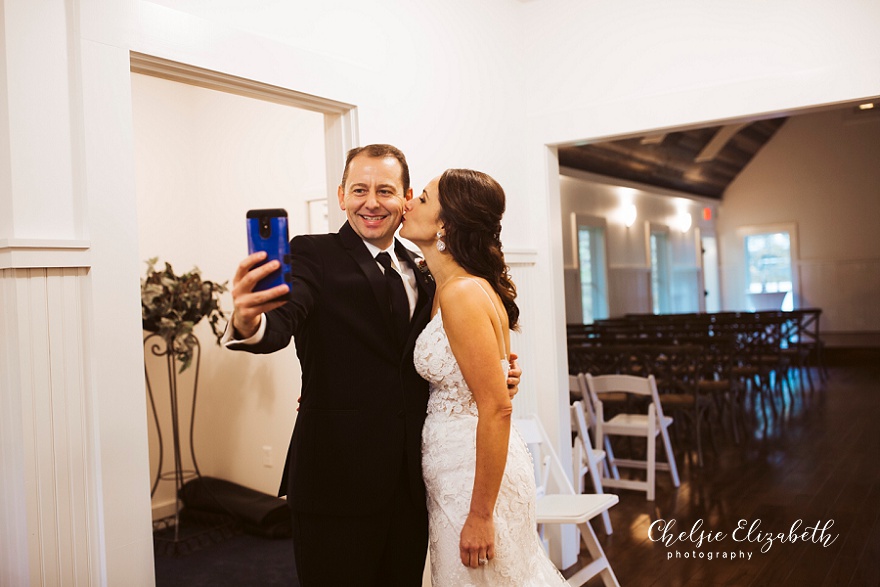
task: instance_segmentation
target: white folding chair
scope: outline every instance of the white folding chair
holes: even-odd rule
[[[514,425],[533,453],[535,462],[541,464],[537,473],[539,489],[536,503],[537,521],[542,539],[544,524],[574,524],[578,528],[582,540],[593,560],[570,578],[567,582],[574,587],[583,585],[591,578],[599,575],[606,587],[619,587],[619,583],[589,521],[596,516],[605,512],[619,501],[618,496],[611,494],[576,494],[572,485],[565,473],[563,466],[537,417],[533,416],[528,418],[514,419]],[[547,488],[551,475],[558,492],[549,493]]]
[[[610,468],[634,468],[646,470],[646,480],[620,479],[606,476],[602,480],[603,486],[646,491],[648,501],[654,501],[656,469],[669,471],[674,485],[678,487],[680,483],[674,455],[668,433],[668,428],[673,422],[672,418],[664,415],[660,402],[654,376],[641,377],[628,375],[602,375],[594,376],[586,374],[587,387],[596,415],[596,444],[601,446],[609,436],[645,437],[647,442],[645,460],[616,458],[613,454],[605,455]],[[649,399],[647,413],[619,413],[606,422],[600,393],[621,392]],[[660,435],[667,459],[665,463],[656,461],[656,437]]]
[[[569,382],[570,398],[574,399],[577,398],[582,402],[586,419],[588,429],[592,436],[593,446],[600,446],[605,454],[605,459],[600,461],[601,466],[607,467],[607,472],[602,474],[604,476],[609,475],[616,479],[619,478],[618,470],[610,464],[614,459],[614,455],[609,438],[606,436],[603,443],[596,442],[598,437],[596,428],[597,422],[596,414],[588,390],[584,373],[580,373],[576,375],[569,375]]]
[[[570,409],[573,429],[576,434],[574,439],[573,452],[575,489],[578,494],[584,493],[585,487],[585,477],[589,473],[595,494],[603,494],[602,477],[602,463],[605,458],[605,451],[594,449],[590,437],[584,409],[583,402],[577,401],[571,405]],[[608,535],[613,533],[610,517],[607,510],[602,512],[602,517],[605,530]]]

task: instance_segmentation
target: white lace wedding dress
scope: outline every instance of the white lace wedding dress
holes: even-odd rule
[[[459,553],[460,533],[468,514],[475,474],[477,406],[454,357],[438,311],[417,340],[414,353],[415,368],[430,384],[430,393],[427,414],[422,436],[423,472],[428,498],[431,574],[433,587],[502,586],[531,587],[568,585],[546,555],[536,530],[534,467],[526,445],[515,429],[511,428],[507,460],[502,482],[494,510],[495,536],[495,559],[476,569],[463,566]],[[506,374],[509,367],[506,360],[501,361]]]

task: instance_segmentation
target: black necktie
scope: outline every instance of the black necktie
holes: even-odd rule
[[[402,345],[407,337],[410,319],[409,312],[409,303],[402,279],[399,273],[392,267],[390,254],[386,252],[381,252],[376,257],[376,259],[384,269],[384,273],[388,289],[392,313],[392,320],[399,337],[399,341]]]

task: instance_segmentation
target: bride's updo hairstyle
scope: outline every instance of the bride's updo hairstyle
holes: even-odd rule
[[[442,174],[439,181],[439,201],[441,208],[439,218],[443,225],[447,250],[460,265],[469,272],[485,279],[500,297],[508,314],[509,328],[518,330],[519,309],[515,302],[516,289],[509,275],[509,269],[505,262],[500,241],[501,219],[505,209],[505,195],[501,186],[491,176],[478,171],[463,169],[449,169]]]

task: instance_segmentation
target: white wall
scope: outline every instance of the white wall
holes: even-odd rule
[[[447,168],[464,166],[486,171],[498,180],[514,200],[524,199],[521,186],[523,153],[517,148],[497,149],[497,145],[514,145],[521,140],[521,116],[525,99],[524,80],[521,67],[519,5],[508,0],[425,2],[390,0],[368,4],[354,0],[342,0],[329,5],[317,2],[224,2],[222,8],[207,0],[160,0],[139,2],[139,28],[134,40],[134,50],[357,105],[360,143],[388,142],[406,152],[416,190]],[[528,213],[519,206],[511,206],[505,218],[505,230],[527,225]]]
[[[529,86],[527,112],[534,118],[535,130],[552,144],[640,133],[647,130],[676,127],[844,101],[878,94],[878,56],[858,49],[871,44],[880,21],[880,5],[872,0],[852,0],[832,5],[820,0],[780,0],[772,2],[707,3],[696,0],[675,0],[663,3],[544,0],[523,4],[524,29]]]
[[[288,210],[291,235],[309,233],[307,200],[325,197],[323,114],[133,73],[132,86],[140,260],[159,256],[160,264],[169,261],[179,275],[197,265],[204,279],[230,284],[236,263],[247,254],[244,213],[251,208],[283,207]],[[300,369],[293,346],[267,357],[229,352],[217,346],[209,325],[204,321],[196,327],[203,353],[198,392],[194,442],[200,473],[232,481],[274,495],[278,487],[299,393]],[[164,360],[147,360],[165,446],[163,472],[172,470],[168,385],[163,372]],[[193,368],[179,377],[184,466],[191,469],[188,436]],[[154,515],[167,514],[174,495],[174,481],[161,481],[153,498]],[[151,413],[150,428],[151,476],[158,470],[158,439]],[[231,294],[223,294],[221,305],[228,316],[232,309]],[[264,447],[269,447],[271,468],[264,465]]]
[[[872,114],[852,117],[848,109],[812,113],[790,118],[729,187],[725,194],[718,222],[725,308],[745,309],[744,248],[738,229],[744,226],[790,223],[796,226],[798,241],[799,307],[818,307],[823,309],[821,330],[829,332],[863,332],[880,330],[880,305],[876,302],[880,287],[880,240],[877,236],[877,220],[880,216],[880,115]]]
[[[137,267],[130,262],[137,253],[131,146],[127,40],[130,4],[121,1],[41,2],[10,0],[0,4],[0,160],[0,169],[10,170],[0,181],[0,263],[4,312],[0,335],[8,343],[0,352],[4,475],[0,479],[0,529],[0,583],[13,585],[84,584],[153,584],[152,565],[142,348],[131,335],[137,328]]]

